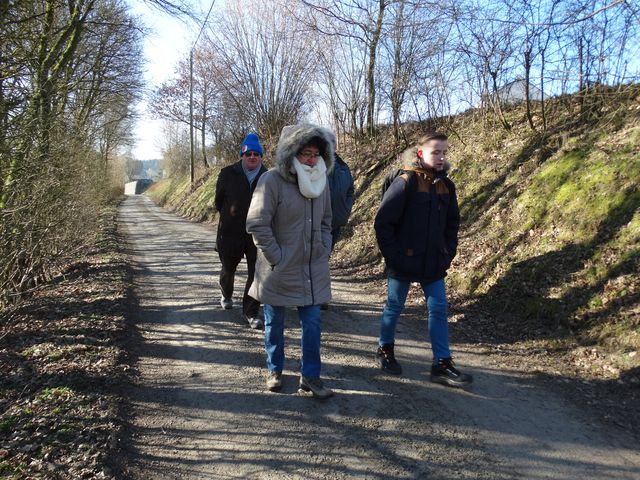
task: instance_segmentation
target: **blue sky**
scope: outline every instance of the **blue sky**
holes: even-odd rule
[[[147,6],[144,2],[130,0],[131,12],[135,15],[141,17],[146,27],[151,32],[144,38],[144,54],[145,58],[144,77],[147,93],[152,91],[173,75],[174,67],[182,57],[187,57],[192,42],[200,27],[193,22],[186,23],[159,12]],[[160,159],[160,145],[162,134],[162,122],[151,117],[147,111],[147,101],[141,101],[136,108],[140,116],[136,124],[135,131],[136,142],[133,151],[133,156],[139,160]],[[209,0],[205,0],[206,6],[210,5]]]

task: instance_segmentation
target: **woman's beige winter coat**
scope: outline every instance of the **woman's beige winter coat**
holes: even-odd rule
[[[247,232],[251,234],[258,249],[255,276],[249,294],[264,304],[275,306],[306,306],[327,303],[331,298],[329,259],[331,248],[331,204],[328,183],[320,196],[314,199],[305,198],[299,191],[296,174],[291,172],[292,159],[312,138],[319,138],[325,145],[320,151],[329,172],[333,166],[334,151],[330,131],[308,124],[285,127],[280,138],[275,156],[276,167],[262,175],[254,192],[246,221]]]

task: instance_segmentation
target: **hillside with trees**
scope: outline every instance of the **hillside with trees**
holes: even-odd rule
[[[131,132],[134,119],[132,107],[141,94],[141,50],[142,32],[136,20],[129,15],[125,3],[117,0],[98,0],[76,1],[47,0],[42,2],[3,1],[0,10],[0,186],[0,305],[5,305],[54,275],[85,249],[98,236],[100,211],[109,201],[118,196],[124,179],[123,148],[132,143]]]

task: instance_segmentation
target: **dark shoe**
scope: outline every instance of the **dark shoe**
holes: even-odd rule
[[[230,298],[228,298],[222,297],[220,303],[222,308],[226,310],[231,309],[232,309],[233,305],[233,300]]]
[[[376,357],[379,363],[382,370],[388,373],[395,375],[400,375],[402,372],[402,368],[400,364],[396,361],[394,353],[394,344],[386,344],[378,347]]]
[[[267,378],[266,384],[268,391],[276,392],[280,390],[282,386],[281,380],[282,372],[277,372],[269,371]]]
[[[318,378],[307,378],[301,375],[299,386],[299,393],[311,392],[315,398],[323,400],[333,396],[334,392],[330,389],[324,386],[322,380]]]
[[[432,365],[431,370],[431,381],[445,385],[455,387],[465,387],[472,383],[473,379],[471,375],[464,374],[455,367],[453,361],[449,358],[447,359],[442,359],[436,364]]]

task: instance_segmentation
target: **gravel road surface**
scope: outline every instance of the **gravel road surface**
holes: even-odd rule
[[[225,311],[220,307],[217,283],[219,261],[214,249],[215,231],[212,226],[194,223],[166,212],[144,196],[129,196],[120,208],[119,228],[126,238],[135,261],[135,290],[139,305],[134,319],[142,338],[135,352],[140,379],[129,394],[133,408],[128,473],[134,479],[406,479],[640,479],[640,447],[622,431],[595,423],[585,411],[544,387],[534,375],[510,370],[473,344],[452,344],[458,365],[476,377],[473,386],[466,390],[448,388],[429,382],[430,353],[424,317],[404,314],[399,323],[396,351],[405,373],[400,378],[385,375],[377,369],[374,354],[383,299],[360,279],[337,274],[332,279],[334,300],[329,311],[323,312],[323,379],[337,394],[325,402],[298,394],[299,328],[294,310],[287,315],[285,379],[281,393],[269,393],[264,386],[266,372],[261,331],[250,330],[238,307]],[[245,272],[241,269],[236,280],[236,306],[239,300]]]

